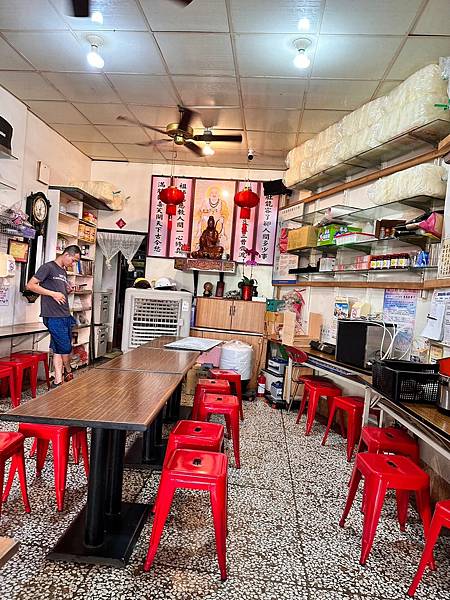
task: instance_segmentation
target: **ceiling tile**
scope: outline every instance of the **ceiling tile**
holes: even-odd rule
[[[30,2],[30,0],[16,0],[12,1],[4,1],[0,2],[0,30],[28,30],[67,29],[67,25],[48,0],[41,0],[38,2]]]
[[[118,125],[117,116],[126,116],[132,120],[133,116],[123,104],[106,104],[84,103],[75,103],[76,108],[92,123],[100,125]],[[127,123],[121,122],[122,126]]]
[[[178,104],[177,99],[168,77],[159,76],[141,75],[111,74],[108,77],[119,94],[123,102],[128,103],[174,106]]]
[[[377,81],[314,80],[311,80],[309,89],[306,98],[306,103],[305,108],[318,109],[341,110],[353,110],[370,99],[377,86]]]
[[[176,154],[175,160],[179,161],[201,163],[206,165],[205,158],[201,156],[198,156],[189,150],[181,146],[177,146],[175,150]],[[172,160],[172,154],[171,145],[162,145],[159,149],[164,158],[170,161]]]
[[[46,73],[45,76],[68,100],[80,102],[88,102],[94,100],[99,103],[109,103],[120,102],[119,98],[103,74],[85,73]]]
[[[31,101],[27,103],[33,113],[42,118],[44,122],[51,124],[55,123],[66,124],[86,124],[87,120],[68,102],[42,101]]]
[[[165,59],[172,74],[219,75],[234,75],[234,65],[230,39],[229,35],[217,33],[213,34],[203,33],[157,33],[156,37]]]
[[[301,132],[312,133],[317,133],[343,118],[349,111],[319,110],[305,110],[303,114],[300,129]]]
[[[135,0],[94,0],[92,3],[92,10],[100,10],[103,17],[103,24],[97,24],[92,22],[90,18],[76,18],[67,14],[64,18],[73,30],[94,30],[98,31],[105,30],[115,30],[144,31],[148,29],[147,24],[139,9]],[[62,4],[67,3],[67,0],[53,0],[59,10]]]
[[[422,0],[378,0],[374,3],[374,0],[327,0],[321,26],[321,33],[341,34],[397,34],[402,35],[406,33],[410,27],[418,9],[422,3]]]
[[[32,70],[32,67],[4,40],[0,37],[0,69],[11,70]]]
[[[424,11],[418,21],[414,29],[414,33],[428,35],[426,34],[441,35],[450,35],[450,13],[448,0],[429,0],[429,1]]]
[[[256,78],[241,78],[241,85],[244,107],[249,108],[301,108],[303,100],[303,95],[306,89],[307,81],[300,79]]]
[[[255,108],[253,109],[245,109],[244,113],[245,117],[247,130],[263,131],[268,132],[284,132],[291,133],[297,131],[300,111],[294,110],[268,110]]]
[[[92,158],[104,158],[111,159],[124,158],[122,154],[111,144],[107,143],[85,142],[74,142],[73,145]]]
[[[98,126],[99,131],[111,142],[115,144],[117,143],[132,144],[140,142],[149,142],[149,137],[141,127],[133,126],[109,125],[104,126]]]
[[[295,146],[299,145],[312,138],[313,136],[313,134],[298,133],[296,141]]]
[[[257,32],[296,33],[308,33],[304,30],[299,31],[298,24],[300,18],[308,17],[310,24],[309,33],[317,33],[325,0],[311,0],[300,2],[296,0],[284,0],[280,2],[273,2],[273,0],[231,0],[231,16],[234,32]]]
[[[213,165],[212,166],[221,164],[232,165],[236,165],[240,167],[247,167],[247,151],[241,149],[237,150],[233,149],[217,149],[215,154],[207,159],[209,165]]]
[[[166,0],[140,0],[143,9],[153,31],[194,31],[217,32],[228,32],[228,22],[225,2],[222,0],[197,0],[188,6],[181,6],[173,2],[169,2]]]
[[[195,127],[207,127],[214,128],[214,130],[221,129],[229,130],[234,129],[242,129],[242,117],[240,108],[228,109],[230,108],[219,108],[211,109],[203,108],[198,111],[198,117],[194,116],[191,124]]]
[[[415,37],[407,39],[398,57],[394,63],[388,74],[389,79],[405,79],[419,69],[429,64],[438,63],[440,56],[448,56],[450,49],[450,36],[448,37]]]
[[[156,148],[151,146],[145,147],[134,144],[127,144],[115,144],[116,148],[128,159],[132,160],[137,159],[148,159],[155,160],[159,159],[160,162],[165,162],[165,160],[161,154]]]
[[[67,125],[55,124],[51,126],[65,138],[72,142],[107,142],[106,138],[92,125]]]
[[[247,131],[248,144],[250,148],[263,153],[266,151],[288,151],[295,145],[296,137],[295,133],[291,134],[283,133],[263,132]]]
[[[38,70],[49,71],[88,71],[93,69],[88,64],[86,60],[86,53],[88,49],[83,47],[70,32],[9,32],[4,34],[8,41],[34,65]]]
[[[293,77],[300,79],[305,79],[309,74],[310,69],[300,70],[293,65],[293,60],[298,52],[292,44],[293,40],[300,36],[276,34],[265,34],[261,35],[251,34],[240,34],[235,37],[238,67],[241,76],[256,76]],[[307,51],[312,57],[313,47]]]
[[[95,31],[79,31],[77,35],[81,45],[88,51],[89,47],[89,42],[86,36],[97,35],[102,38],[102,44],[99,51],[105,62],[104,72],[113,73],[132,73],[155,74],[157,75],[166,73],[158,48],[152,35],[148,32],[101,31],[100,33]]]
[[[173,81],[176,87],[184,105],[191,106],[212,106],[239,106],[239,100],[238,91],[235,78],[215,77],[174,76]]]
[[[376,92],[374,97],[377,98],[386,95],[390,92],[402,82],[399,80],[386,80],[381,84]]]
[[[178,122],[180,117],[178,109],[174,107],[173,108],[169,108],[157,106],[146,106],[129,104],[128,108],[141,123],[158,127],[165,127],[169,123]]]
[[[312,77],[327,78],[368,79],[381,79],[396,51],[402,42],[402,38],[398,37],[345,36],[319,36],[312,72]]]
[[[63,96],[49,83],[40,74],[33,72],[11,71],[0,71],[0,84],[19,98],[25,100],[62,100]]]

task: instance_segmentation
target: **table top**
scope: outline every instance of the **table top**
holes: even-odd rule
[[[410,413],[419,419],[422,423],[430,425],[436,432],[442,435],[450,442],[450,416],[441,413],[435,406],[426,404],[414,404],[406,403],[401,405]]]
[[[200,352],[184,351],[179,352],[151,347],[142,346],[123,355],[117,357],[96,367],[96,369],[107,370],[127,370],[144,372],[184,374],[194,365],[200,355]]]
[[[22,324],[3,326],[0,327],[0,338],[17,337],[17,336],[33,334],[38,333],[49,332],[45,326],[42,322],[34,322],[32,323]]]
[[[140,348],[144,347],[145,348],[163,348],[166,344],[174,341],[183,339],[183,337],[179,336],[161,336],[139,347]]]
[[[145,431],[158,414],[184,376],[180,374],[165,374],[136,371],[116,371],[93,369],[68,383],[18,407],[0,415],[1,420],[37,423],[44,423],[74,426]]]

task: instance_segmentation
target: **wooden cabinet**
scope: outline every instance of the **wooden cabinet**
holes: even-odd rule
[[[197,301],[195,326],[215,329],[258,333],[262,334],[264,330],[265,303],[235,300],[228,300],[212,298],[198,298]]]

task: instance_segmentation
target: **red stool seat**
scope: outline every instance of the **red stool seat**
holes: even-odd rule
[[[408,591],[408,596],[413,596],[422,578],[425,569],[428,564],[433,565],[432,556],[433,549],[440,533],[441,528],[444,527],[450,528],[450,499],[436,503],[435,509],[428,534],[426,537],[426,542],[420,563],[412,583]]]
[[[6,502],[13,479],[16,471],[18,472],[25,512],[30,513],[30,508],[27,491],[26,477],[23,445],[24,441],[24,436],[16,432],[0,432],[0,515],[1,513],[2,502]],[[12,458],[7,485],[4,492],[3,491],[5,464],[9,458]]]
[[[240,419],[244,421],[243,404],[242,393],[241,376],[238,372],[233,370],[218,369],[210,369],[210,373],[213,379],[218,379],[228,381],[232,386],[231,393],[237,397],[239,402],[240,414]]]
[[[191,417],[194,420],[198,420],[199,403],[201,396],[205,393],[230,394],[230,386],[228,381],[215,379],[199,379],[196,387],[193,402],[193,407]]]
[[[339,410],[343,417],[343,412],[347,412],[347,461],[351,461],[355,444],[360,435],[361,431],[364,402],[364,398],[357,396],[336,396],[331,398],[329,415],[327,427],[321,445],[325,445],[333,420],[336,410]],[[344,430],[343,418],[342,417],[341,425],[342,430]]]
[[[401,429],[391,427],[383,428],[372,426],[363,426],[357,452],[360,452],[365,444],[369,453],[390,453],[403,455],[409,457],[417,463],[419,463],[420,453],[418,443],[405,431]]]
[[[212,414],[219,414],[224,415],[227,427],[228,435],[232,438],[235,461],[236,468],[240,468],[239,433],[239,403],[236,396],[215,394],[204,394],[200,400],[199,413],[199,421],[207,421]]]
[[[37,391],[37,363],[33,358],[22,355],[16,356],[7,358],[7,357],[0,359],[0,365],[9,366],[13,369],[15,382],[16,402],[13,406],[18,406],[21,400],[23,384],[23,376],[25,370],[29,370],[29,374],[31,393],[32,397],[36,399]]]
[[[218,560],[222,580],[227,579],[226,564],[227,501],[227,472],[228,460],[224,454],[190,449],[175,449],[162,473],[158,493],[159,500],[156,509],[147,556],[144,565],[144,570],[148,571],[152,564],[158,548],[165,522],[169,513],[175,491],[178,488],[209,491],[214,524]]]
[[[364,518],[360,564],[365,564],[372,546],[387,489],[395,489],[397,496],[397,510],[400,529],[404,531],[407,518],[409,492],[414,491],[416,495],[417,508],[423,523],[425,535],[429,532],[430,519],[429,476],[408,457],[381,454],[359,453],[356,458],[355,466],[350,483],[350,487],[343,515],[339,524],[343,527],[355,497],[360,480],[363,476],[365,480],[364,493]]]
[[[9,383],[9,386],[11,401],[14,407],[18,406],[20,402],[20,397],[18,401],[16,390],[15,380],[14,376],[15,372],[12,365],[6,363],[2,364],[0,361],[0,380],[2,383],[2,391],[4,396],[6,392],[6,387]]]
[[[331,398],[335,396],[341,396],[342,392],[341,388],[327,381],[304,380],[304,391],[297,418],[296,423],[298,424],[305,408],[307,402],[308,402],[307,419],[305,435],[309,435],[311,431],[314,421],[320,397],[323,396],[327,398]]]
[[[29,350],[11,353],[11,358],[21,357],[25,357],[30,358],[36,363],[36,369],[38,369],[39,363],[43,364],[45,372],[47,386],[50,390],[50,379],[48,359],[48,352],[43,351]]]

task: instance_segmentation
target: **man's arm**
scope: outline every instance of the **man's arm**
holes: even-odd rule
[[[34,293],[41,295],[49,296],[53,298],[58,304],[66,304],[66,298],[64,294],[60,292],[49,290],[45,288],[40,285],[40,281],[34,276],[33,276],[26,285],[26,289]]]

